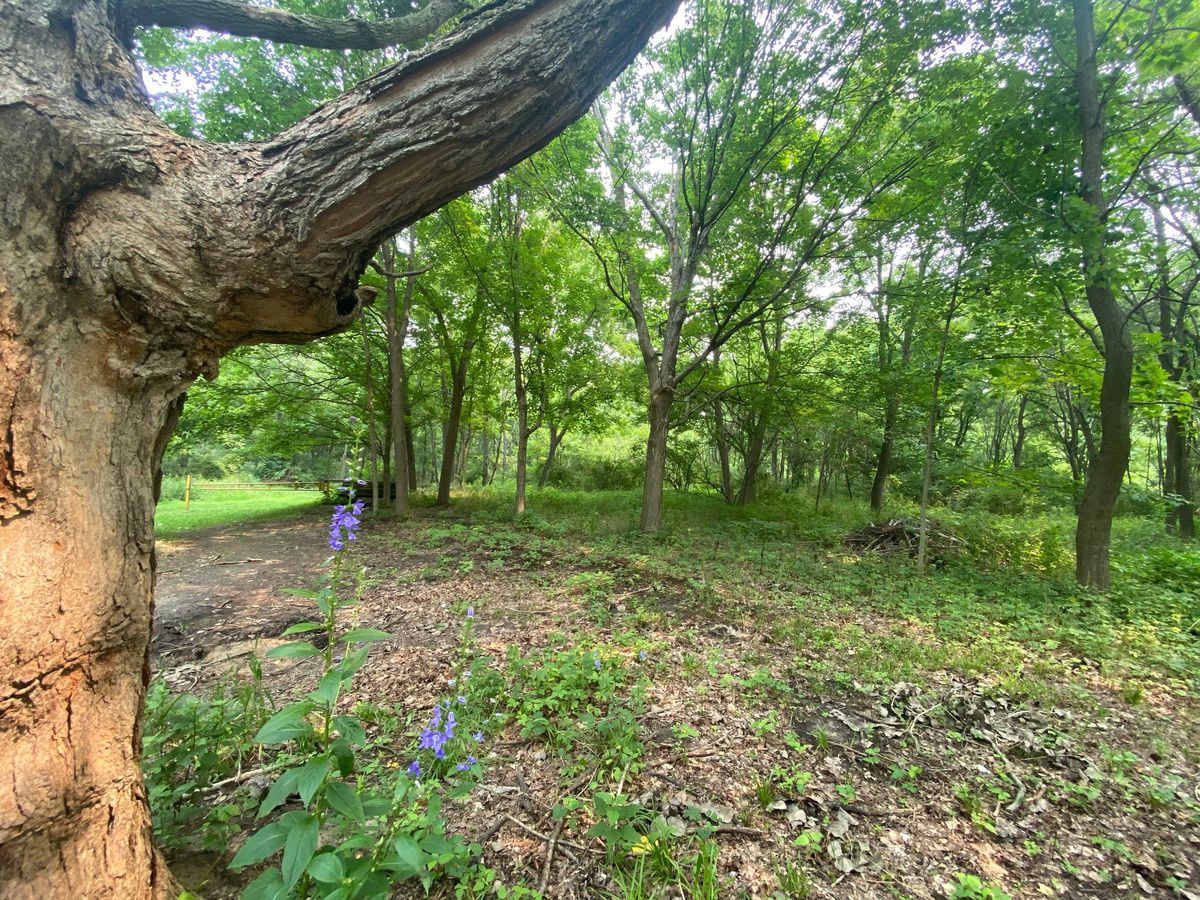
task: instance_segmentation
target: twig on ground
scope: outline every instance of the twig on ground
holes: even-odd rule
[[[570,848],[585,853],[604,855],[604,851],[585,847],[559,839],[556,843],[574,863],[578,860],[565,848]],[[504,820],[516,826],[526,833],[547,843],[552,839],[548,836],[536,831],[518,819],[510,815],[505,815]]]
[[[291,761],[275,762],[270,765],[246,771],[206,786],[197,788],[190,792],[187,796],[211,794],[225,787],[242,783],[258,776],[270,773],[286,767]]]
[[[539,881],[538,892],[544,894],[546,890],[558,841],[565,822],[565,817],[559,819],[554,831],[551,836],[548,844],[546,858]]]

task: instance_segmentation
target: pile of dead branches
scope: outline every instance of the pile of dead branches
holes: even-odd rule
[[[885,522],[872,523],[845,535],[843,542],[847,548],[860,552],[896,553],[901,552],[913,556],[917,555],[920,537],[920,522],[912,520],[893,519]],[[925,525],[927,532],[927,552],[930,558],[943,557],[958,550],[963,544],[962,539],[948,526],[935,520],[928,520]]]

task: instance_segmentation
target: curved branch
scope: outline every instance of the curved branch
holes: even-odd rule
[[[1173,79],[1181,104],[1196,124],[1200,127],[1200,97],[1197,97],[1182,75],[1176,74]]]
[[[414,46],[422,42],[445,23],[469,7],[461,0],[431,0],[424,6],[408,15],[375,22],[358,19],[335,19],[294,13],[271,7],[253,5],[235,0],[134,0],[129,11],[130,21],[136,25],[191,29],[200,28],[215,32],[326,49],[376,50],[394,46]]]
[[[349,258],[359,272],[381,239],[433,211],[460,194],[488,181],[539,149],[588,109],[595,96],[628,65],[654,32],[667,23],[679,0],[512,0],[474,13],[456,32],[388,68],[257,148],[266,166],[258,180],[259,225],[266,231],[291,235],[305,263],[341,269]]]

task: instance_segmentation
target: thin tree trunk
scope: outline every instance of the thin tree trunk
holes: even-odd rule
[[[458,443],[466,384],[466,354],[464,353],[452,375],[451,392],[448,417],[443,430],[442,460],[437,493],[436,505],[442,507],[449,506],[452,483],[455,473]]]
[[[411,421],[406,419],[403,424],[404,442],[407,455],[408,485],[410,493],[416,491],[418,487],[418,470],[415,449],[415,441]]]
[[[1028,399],[1028,395],[1024,394],[1020,398],[1015,428],[1012,457],[1012,469],[1017,470],[1021,469],[1023,453],[1027,435],[1027,428],[1025,420],[1025,416]]]
[[[1075,83],[1078,96],[1082,134],[1082,198],[1091,209],[1096,221],[1081,224],[1082,260],[1086,297],[1103,336],[1105,364],[1100,397],[1101,437],[1099,449],[1090,467],[1080,507],[1076,535],[1076,576],[1081,584],[1102,590],[1110,588],[1109,550],[1112,522],[1121,485],[1129,460],[1131,444],[1130,397],[1134,355],[1126,316],[1117,301],[1107,271],[1105,234],[1106,206],[1102,188],[1104,131],[1104,112],[1100,94],[1092,0],[1073,0],[1077,50]]]
[[[943,324],[932,389],[930,408],[925,437],[926,444],[919,517],[919,532],[917,562],[918,572],[925,573],[927,565],[928,539],[928,510],[934,466],[934,449],[936,429],[939,416],[939,394],[944,372],[944,365],[951,326],[958,307],[962,262],[966,252],[966,247],[961,247],[956,265],[952,293]]]
[[[361,335],[363,343],[367,407],[368,441],[368,450],[370,458],[371,492],[371,515],[377,518],[380,496],[378,470],[378,441],[371,359],[371,350],[368,331],[367,315],[360,316]]]
[[[871,490],[870,503],[871,509],[877,513],[882,510],[886,493],[887,483],[891,470],[894,436],[899,410],[899,402],[897,397],[891,395],[886,402],[883,435],[878,455],[876,469]]]
[[[558,448],[566,434],[566,430],[559,431],[556,423],[551,422],[549,426],[549,443],[546,458],[539,472],[538,489],[545,488],[552,470]]]
[[[392,441],[396,478],[393,512],[395,516],[407,515],[410,505],[409,490],[415,490],[415,463],[413,455],[411,430],[408,423],[407,382],[403,351],[409,324],[409,314],[415,286],[415,276],[407,277],[402,300],[397,287],[397,256],[394,240],[390,239],[381,247],[381,257],[385,267],[386,309],[386,323],[390,380],[390,415],[392,423]],[[415,265],[415,245],[410,234],[408,261],[408,270],[413,272]]]
[[[517,406],[517,431],[515,515],[520,516],[525,511],[527,470],[528,440],[530,432],[528,426],[528,404],[527,391],[523,371],[523,354],[521,344],[520,317],[519,308],[513,312],[513,344],[514,384]]]

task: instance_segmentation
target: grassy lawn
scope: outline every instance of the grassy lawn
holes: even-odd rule
[[[315,491],[216,490],[194,492],[189,510],[182,500],[164,500],[159,503],[156,513],[156,536],[160,539],[173,539],[194,530],[221,525],[238,524],[284,517],[315,507],[320,503],[321,495]]]

